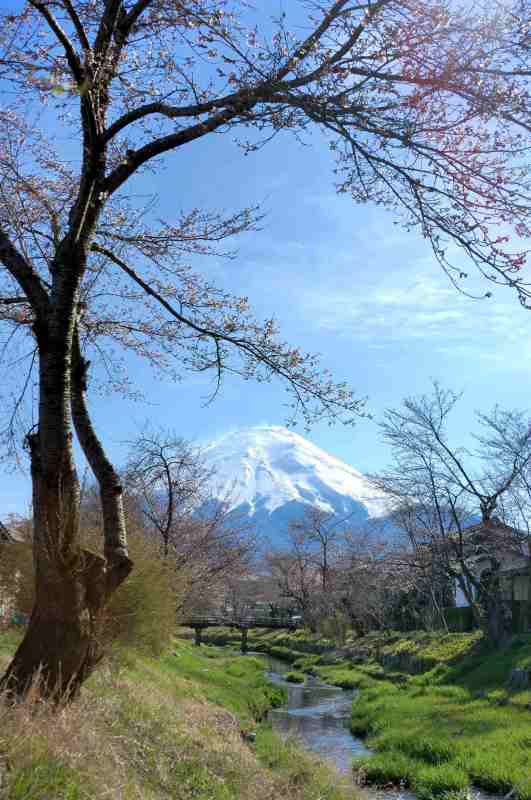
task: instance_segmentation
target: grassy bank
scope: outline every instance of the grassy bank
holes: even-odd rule
[[[493,652],[485,648],[479,634],[375,634],[345,643],[333,652],[327,645],[319,655],[319,643],[311,634],[264,633],[256,631],[250,638],[250,646],[285,658],[297,672],[313,672],[328,682],[346,688],[357,688],[361,691],[353,704],[351,727],[355,735],[367,737],[367,745],[375,751],[375,756],[357,761],[355,768],[360,780],[381,785],[395,784],[412,788],[421,799],[463,796],[471,783],[489,792],[507,794],[520,800],[531,800],[531,690],[510,690],[507,684],[512,669],[531,669],[531,636],[519,636],[505,649]]]
[[[313,757],[299,751],[293,743],[284,743],[264,724],[256,725],[270,707],[282,701],[282,691],[265,682],[261,660],[251,657],[239,657],[212,647],[194,648],[189,642],[177,640],[171,651],[155,660],[132,650],[122,651],[119,659],[101,668],[88,682],[78,701],[54,714],[46,705],[26,703],[14,708],[0,704],[0,799],[8,800],[186,800],[355,800],[354,789],[343,786],[337,775]],[[0,669],[6,664],[18,640],[17,633],[0,633]],[[248,732],[256,732],[256,739],[248,744]]]
[[[508,794],[523,800],[531,800],[531,690],[510,691],[506,685],[512,668],[528,668],[531,664],[531,637],[520,637],[502,651],[490,652],[482,647],[480,641],[473,642],[452,635],[431,643],[434,665],[419,676],[393,672],[389,681],[384,669],[381,681],[375,673],[363,676],[365,683],[352,712],[352,731],[368,737],[368,745],[378,752],[373,758],[358,761],[357,767],[368,781],[380,784],[401,783],[414,789],[421,799],[463,793],[471,783],[489,792]]]

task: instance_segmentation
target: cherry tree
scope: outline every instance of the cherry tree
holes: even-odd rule
[[[520,523],[531,460],[531,430],[528,412],[509,411],[496,407],[488,414],[476,414],[480,432],[474,436],[475,448],[453,444],[449,432],[451,414],[459,399],[459,395],[436,384],[430,395],[405,399],[400,408],[387,410],[380,426],[384,440],[390,446],[392,461],[389,469],[374,478],[374,484],[394,500],[394,525],[409,541],[409,571],[418,575],[417,590],[430,585],[439,590],[446,584],[460,589],[472,610],[476,621],[493,645],[504,644],[510,632],[510,619],[501,583],[504,562],[523,559],[529,552],[529,533],[506,522]],[[434,605],[439,601],[432,594]]]
[[[229,491],[223,499],[213,497],[212,491],[215,484],[215,469],[208,464],[200,447],[168,431],[146,427],[131,444],[124,479],[126,492],[140,509],[146,534],[156,537],[160,544],[162,557],[175,563],[179,575],[186,575],[186,608],[191,609],[214,592],[249,570],[257,548],[257,538],[247,518],[231,509],[231,496]]]
[[[0,78],[4,92],[0,113],[0,316],[11,349],[22,341],[28,369],[5,426],[6,439],[17,437],[24,395],[37,371],[38,419],[24,439],[32,462],[36,603],[28,630],[2,682],[14,693],[23,692],[38,669],[45,694],[73,693],[98,661],[97,624],[102,606],[130,571],[119,479],[93,426],[86,398],[91,362],[100,357],[106,365],[117,347],[147,359],[156,369],[213,371],[218,389],[227,373],[261,381],[279,377],[292,395],[292,411],[310,422],[320,417],[354,419],[364,404],[322,370],[316,357],[280,340],[274,321],[254,319],[245,298],[230,295],[187,267],[186,256],[227,252],[230,237],[257,227],[261,210],[251,207],[229,215],[195,208],[161,220],[139,199],[143,173],[160,169],[165,159],[191,143],[222,134],[249,154],[269,144],[283,131],[299,137],[317,126],[337,159],[336,187],[357,201],[390,206],[408,228],[418,227],[451,278],[458,282],[468,259],[487,279],[513,285],[524,304],[528,298],[523,269],[526,253],[517,240],[529,233],[528,119],[529,25],[525,2],[476,2],[462,8],[446,0],[305,0],[272,18],[241,0],[10,0],[2,11],[0,30]],[[84,552],[79,545],[79,487],[72,450],[74,432],[99,484],[103,516],[103,555]],[[108,385],[123,385],[110,368]]]

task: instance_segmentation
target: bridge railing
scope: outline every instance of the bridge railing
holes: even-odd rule
[[[281,628],[295,628],[300,627],[303,623],[302,618],[295,619],[290,615],[279,615],[275,616],[265,615],[244,614],[238,615],[218,613],[207,613],[203,614],[194,614],[184,615],[179,624],[187,627],[206,626],[245,627],[251,628],[256,627]]]

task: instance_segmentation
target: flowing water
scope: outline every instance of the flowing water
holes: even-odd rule
[[[307,676],[304,684],[291,684],[282,677],[292,668],[280,660],[267,656],[267,676],[271,682],[284,686],[289,694],[286,706],[269,711],[269,719],[274,727],[283,737],[292,736],[298,739],[306,749],[323,757],[334,764],[339,771],[345,774],[351,774],[353,757],[372,753],[361,740],[352,735],[348,727],[348,723],[353,699],[356,695],[356,690],[344,690],[326,684],[317,677]],[[362,792],[367,800],[416,800],[414,793],[403,790],[379,790],[367,786]],[[470,800],[506,800],[474,789],[469,794]]]
[[[324,757],[335,764],[338,769],[345,773],[350,772],[353,756],[366,754],[370,752],[359,739],[355,738],[350,732],[347,725],[355,691],[345,690],[325,684],[318,678],[309,675],[303,685],[292,684],[284,680],[283,676],[290,668],[279,660],[268,657],[268,679],[287,688],[288,700],[285,706],[269,711],[269,718],[275,730],[284,736],[294,736],[304,744],[305,748]]]

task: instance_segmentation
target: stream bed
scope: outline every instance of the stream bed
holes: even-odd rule
[[[285,681],[283,675],[291,668],[279,660],[269,657],[267,675],[270,681],[281,685],[287,689],[288,699],[286,706],[269,711],[269,717],[274,729],[284,737],[293,736],[304,744],[305,748],[329,760],[343,773],[350,773],[353,757],[357,755],[365,755],[370,752],[361,741],[352,735],[347,726],[355,690],[345,690],[325,684],[318,678],[308,675],[304,684],[295,684]]]
[[[307,750],[317,754],[330,762],[342,773],[346,775],[352,774],[352,761],[353,757],[372,753],[361,740],[353,735],[348,728],[352,702],[357,690],[346,690],[326,684],[319,678],[308,675],[304,684],[294,684],[285,680],[283,676],[292,668],[278,659],[260,653],[256,654],[267,659],[267,676],[270,681],[286,688],[288,695],[287,703],[282,707],[270,710],[268,717],[274,729],[283,737],[291,736],[297,739]],[[416,800],[416,796],[407,790],[389,789],[378,789],[368,786],[363,788],[362,795],[369,800]],[[469,793],[470,800],[506,800],[504,798],[487,794],[474,788]]]

